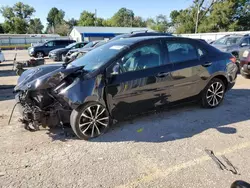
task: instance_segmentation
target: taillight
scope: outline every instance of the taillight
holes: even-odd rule
[[[236,56],[235,58],[234,56],[229,59],[234,63],[236,63]]]

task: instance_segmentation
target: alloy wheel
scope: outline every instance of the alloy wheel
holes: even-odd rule
[[[86,108],[82,113],[79,120],[79,128],[82,134],[90,138],[96,137],[104,133],[109,123],[109,115],[106,109],[102,106],[98,104],[94,105],[92,105]]]
[[[43,53],[41,52],[37,52],[37,55],[35,55],[39,58],[42,58],[43,57]]]
[[[207,101],[210,106],[214,107],[220,104],[220,103],[223,99],[224,93],[224,88],[222,84],[223,83],[217,82],[213,82],[215,83],[212,83],[207,91],[206,97]]]

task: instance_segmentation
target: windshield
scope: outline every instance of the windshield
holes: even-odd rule
[[[78,43],[73,43],[71,44],[70,44],[64,48],[71,48],[77,44]]]
[[[103,45],[106,44],[106,41],[100,41],[102,42],[98,42],[95,46],[94,44],[94,47],[98,47]]]
[[[240,41],[242,37],[224,37],[222,38],[221,38],[214,42],[213,44],[220,45],[232,45],[236,44]]]
[[[127,38],[126,35],[119,35],[115,37],[110,40],[111,41],[119,40],[120,39]]]
[[[124,45],[115,45],[111,43],[108,43],[104,45],[89,52],[85,55],[78,59],[77,59],[68,65],[68,68],[73,67],[84,66],[84,70],[89,71],[93,71],[97,69],[107,62],[115,56],[119,54],[126,46]]]
[[[87,48],[94,47],[92,46],[97,43],[94,42],[90,42],[83,47],[83,48]]]

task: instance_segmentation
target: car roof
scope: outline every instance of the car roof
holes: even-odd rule
[[[111,43],[115,45],[131,45],[135,43],[140,42],[151,40],[158,39],[167,39],[174,38],[178,40],[178,39],[195,40],[195,39],[188,38],[182,37],[165,36],[143,36],[139,37],[125,38],[124,38],[121,40],[116,40],[108,42]]]

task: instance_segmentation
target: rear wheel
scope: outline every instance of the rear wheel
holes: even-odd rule
[[[72,115],[71,113],[70,122],[71,126],[74,132],[77,136],[78,138],[86,140],[97,137],[103,134],[108,130],[110,122],[110,119],[109,114],[107,110],[104,106],[100,104],[95,102],[92,102],[82,106],[76,110],[73,110]]]
[[[206,108],[214,108],[220,105],[224,98],[225,92],[225,85],[223,81],[217,78],[213,78],[215,79],[212,79],[203,91],[202,94],[202,106]]]

